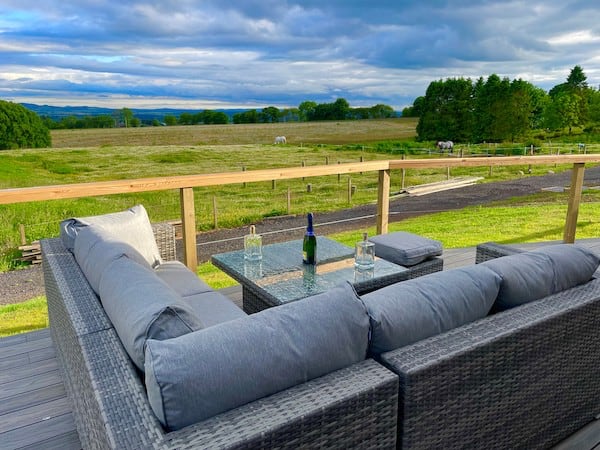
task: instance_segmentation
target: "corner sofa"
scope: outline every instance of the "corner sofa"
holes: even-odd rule
[[[575,246],[559,247],[429,275],[396,284],[358,297],[349,283],[319,295],[248,316],[197,279],[165,251],[175,239],[165,224],[151,226],[144,208],[136,207],[124,213],[64,221],[60,238],[41,241],[51,329],[82,444],[87,448],[388,448],[424,449],[479,448],[549,448],[594,419],[600,412],[600,389],[597,376],[600,365],[600,280],[591,279],[600,261],[597,256]],[[213,300],[197,301],[205,295]]]
[[[369,319],[350,285],[341,288],[337,295],[338,312],[348,320],[339,321],[340,326],[328,327],[327,295],[310,301],[299,310],[300,303],[249,316],[224,296],[211,290],[174,258],[174,231],[166,224],[151,225],[141,205],[117,214],[68,220],[61,224],[61,237],[41,241],[51,332],[83,448],[308,448],[321,447],[390,448],[396,443],[398,377],[367,356]],[[328,328],[337,334],[337,340],[328,338]],[[155,305],[156,298],[168,301]]]

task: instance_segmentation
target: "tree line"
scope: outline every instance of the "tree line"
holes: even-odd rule
[[[490,142],[513,141],[528,136],[534,130],[568,131],[569,135],[575,127],[582,127],[592,131],[600,126],[600,91],[588,85],[586,76],[581,66],[575,66],[571,71],[566,81],[553,87],[548,93],[521,79],[508,80],[492,73],[485,81],[482,76],[474,82],[467,78],[452,78],[431,82],[428,87],[424,96],[417,97],[411,106],[402,111],[403,117],[418,117],[417,139],[421,141],[432,140],[451,140],[459,142]]]
[[[266,107],[259,111],[255,109],[235,114],[233,117],[233,123],[269,123],[295,121],[315,121],[338,120],[353,120],[391,118],[396,116],[394,109],[388,105],[380,104],[370,107],[362,107],[352,108],[346,99],[342,98],[338,98],[333,103],[317,103],[313,101],[303,101],[297,108],[293,108],[280,110],[273,106]]]
[[[391,106],[380,104],[370,107],[363,107],[351,108],[347,100],[340,98],[331,103],[323,103],[319,104],[313,101],[304,101],[296,108],[288,108],[280,109],[274,106],[269,106],[259,110],[253,109],[234,114],[231,118],[223,111],[204,110],[196,113],[183,112],[178,116],[170,114],[164,116],[163,121],[156,119],[149,121],[143,121],[136,117],[130,108],[117,109],[112,114],[79,117],[72,115],[56,121],[49,117],[42,117],[43,121],[49,129],[113,128],[118,127],[163,126],[210,124],[272,123],[295,121],[336,120],[348,120],[386,118],[396,117],[396,113]]]

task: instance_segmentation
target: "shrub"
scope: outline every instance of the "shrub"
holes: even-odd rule
[[[18,104],[0,100],[0,150],[20,148],[36,148],[51,147],[51,142],[50,132],[42,120],[37,114]]]

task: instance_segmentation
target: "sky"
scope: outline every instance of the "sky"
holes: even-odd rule
[[[0,0],[0,100],[58,106],[101,106],[113,108],[187,108],[192,109],[296,107],[305,100],[328,103],[344,97],[353,108],[383,103],[400,110],[422,95],[432,81],[457,77],[476,79],[494,74],[511,79],[520,78],[546,90],[565,81],[572,67],[581,65],[591,86],[600,86],[600,5],[597,0],[535,0],[517,1],[485,0],[303,0],[163,0],[157,1],[119,0]]]

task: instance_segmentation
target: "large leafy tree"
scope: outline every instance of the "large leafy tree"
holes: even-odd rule
[[[470,139],[473,122],[473,86],[470,79],[457,78],[431,82],[427,90],[423,101],[421,114],[417,126],[418,140],[449,140],[465,142]]]
[[[10,102],[0,100],[0,150],[4,149],[23,148],[42,148],[51,146],[51,138],[49,130],[39,116],[21,105]]]
[[[565,83],[554,86],[549,92],[550,101],[545,112],[545,122],[548,127],[553,129],[568,128],[570,134],[573,127],[584,125],[588,120],[588,114],[589,98],[591,91],[587,83],[587,78],[582,68],[577,65],[570,72]]]

